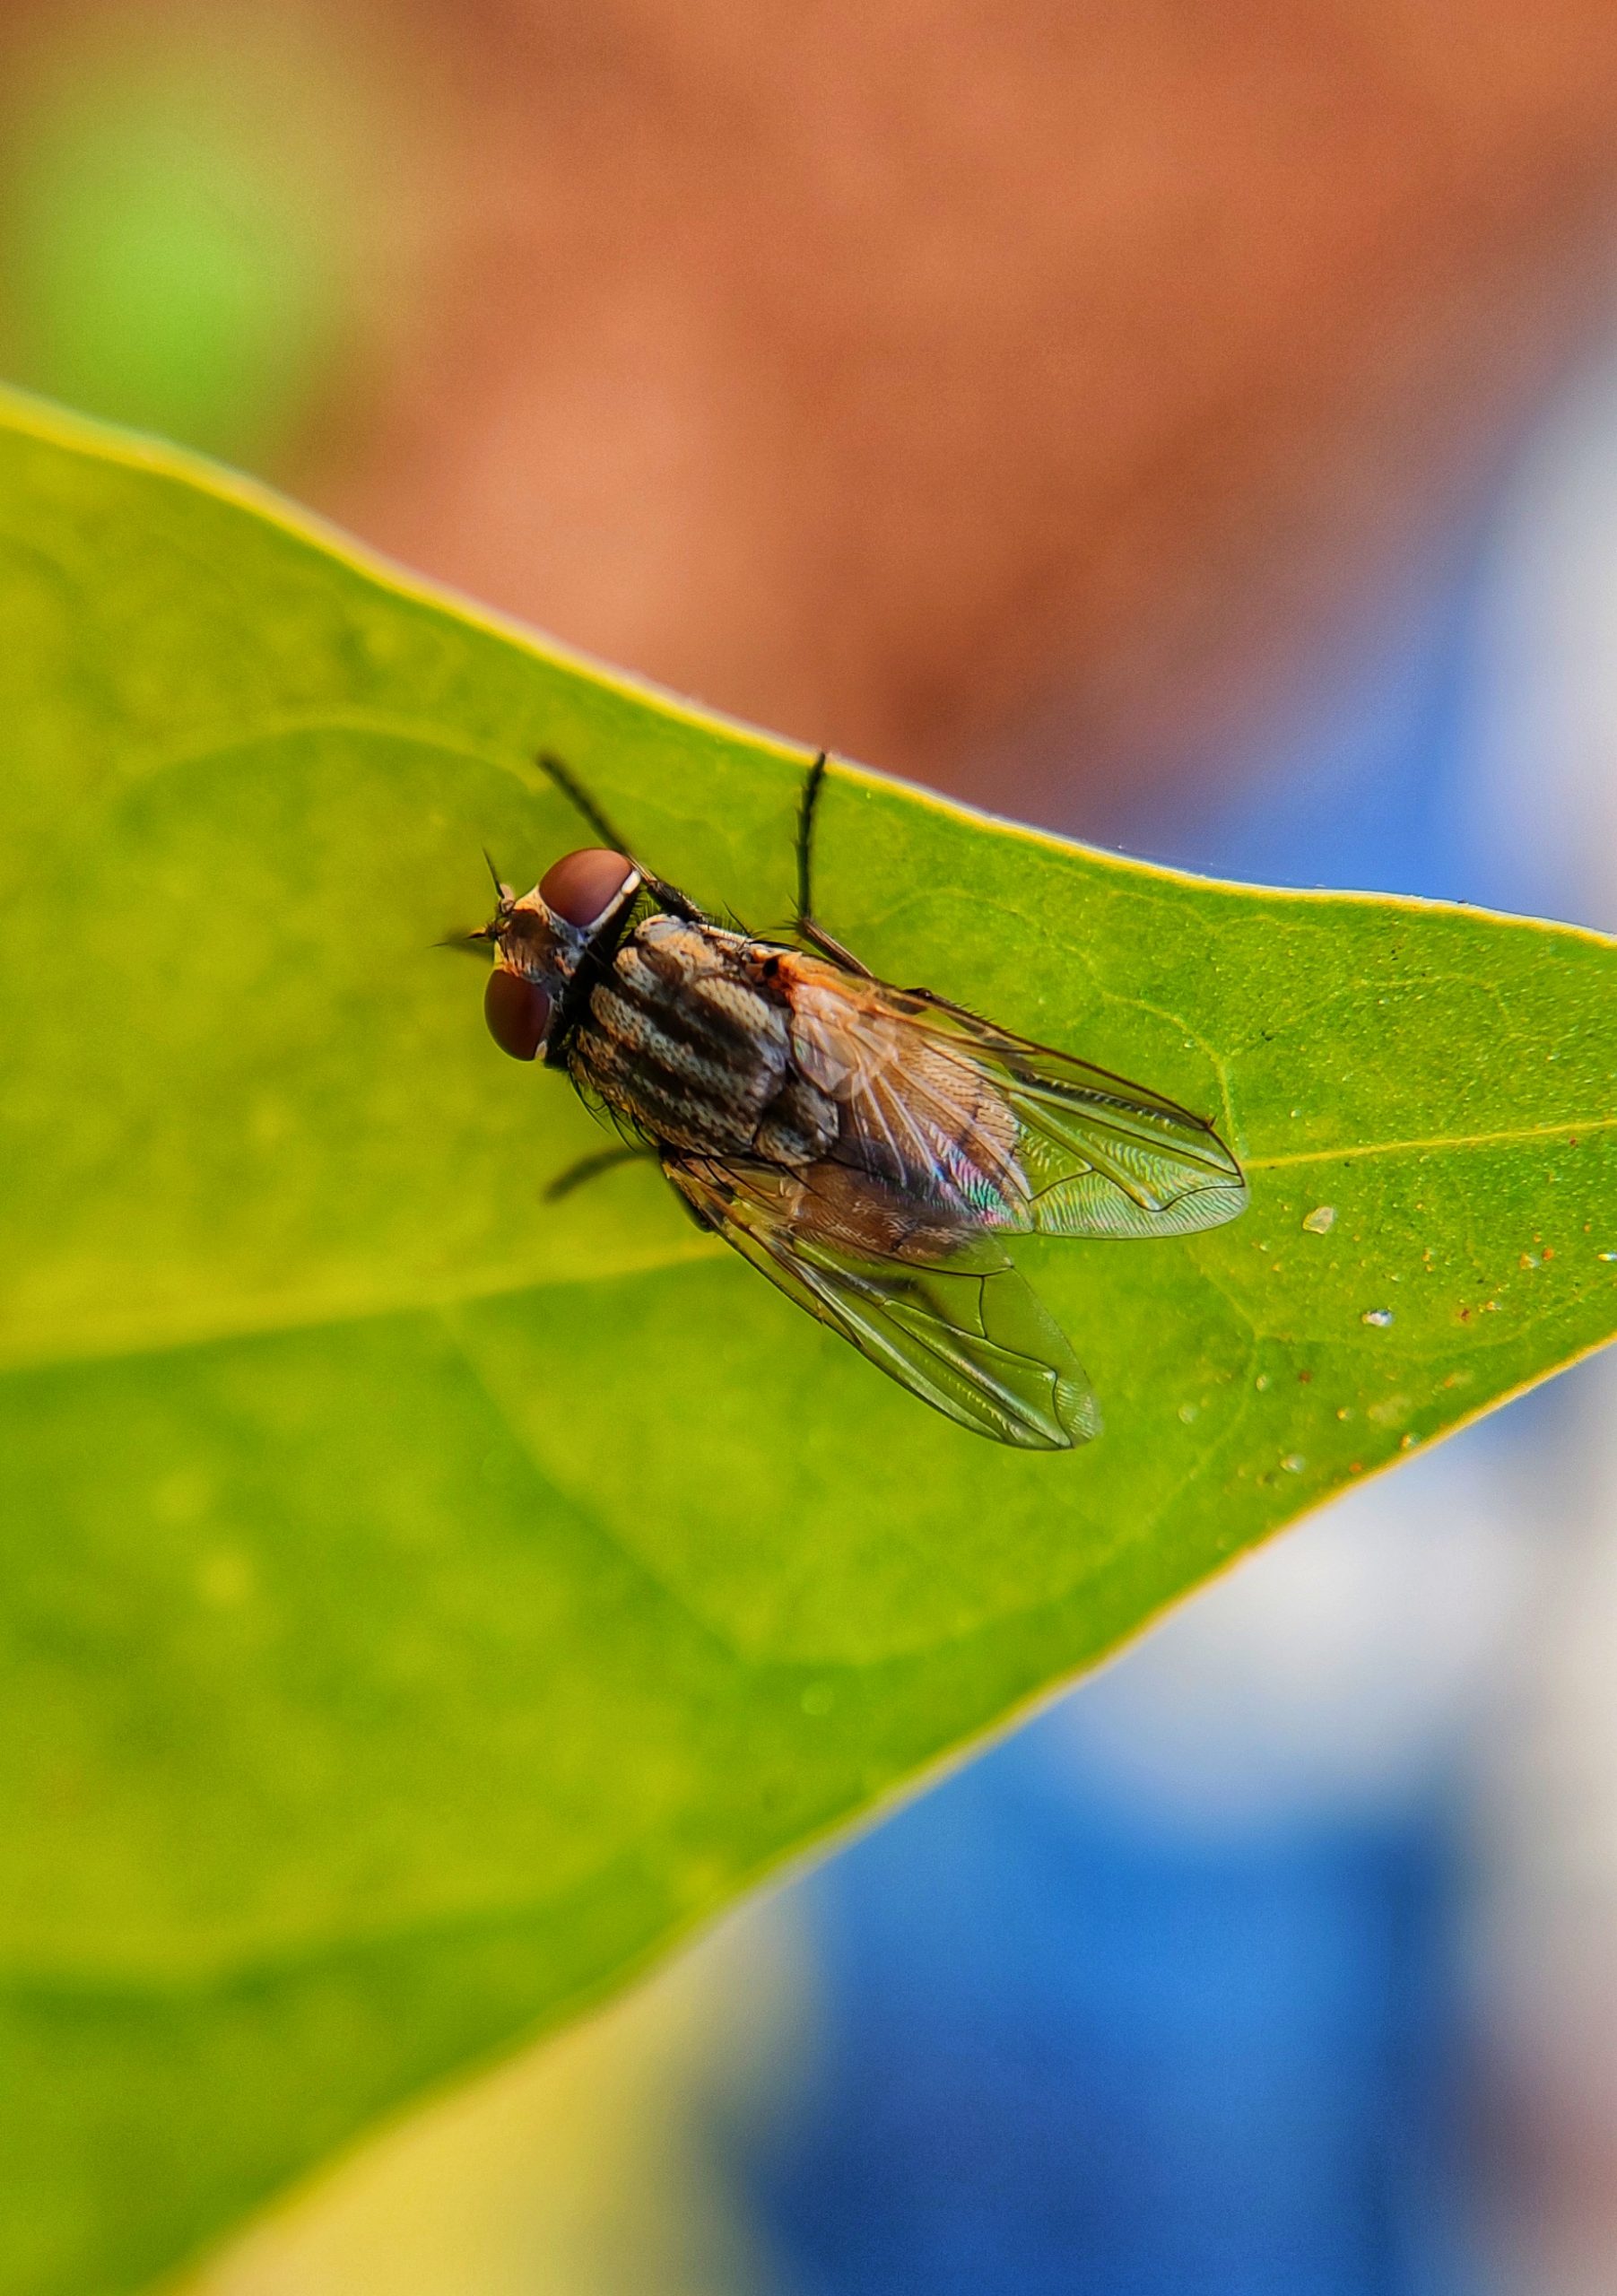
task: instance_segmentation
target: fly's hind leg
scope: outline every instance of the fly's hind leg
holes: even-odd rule
[[[828,754],[822,750],[814,759],[805,780],[799,808],[796,833],[797,912],[794,928],[797,937],[841,969],[862,978],[872,978],[868,968],[823,929],[814,918],[813,897],[813,842],[815,814],[828,765]]]
[[[624,1144],[589,1154],[577,1161],[547,1184],[543,1192],[543,1200],[547,1203],[558,1202],[588,1182],[623,1164],[643,1161],[659,1161],[656,1150],[636,1145]]]
[[[681,1185],[677,1174],[681,1160],[672,1152],[664,1151],[657,1153],[660,1168],[682,1211],[699,1231],[705,1233],[716,1232],[716,1222],[703,1210],[685,1187]]]
[[[903,994],[933,1009],[973,1024],[979,1032],[1013,1045],[1022,1041],[996,1028],[973,1009],[944,997],[926,987],[916,986],[904,988]]]
[[[795,929],[799,938],[836,966],[857,977],[868,979],[874,977],[868,967],[859,961],[842,944],[827,933],[810,917],[803,917],[797,920]]]
[[[656,1146],[627,1144],[589,1154],[564,1170],[543,1190],[543,1200],[548,1204],[560,1201],[590,1181],[628,1163],[647,1161],[655,1163],[669,1183],[678,1205],[697,1229],[709,1233],[715,1225],[674,1179],[669,1154]]]

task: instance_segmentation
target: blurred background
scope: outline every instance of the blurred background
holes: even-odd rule
[[[861,0],[763,11],[721,0],[214,0],[207,7],[0,0],[0,369],[15,380],[235,461],[430,574],[711,704],[1099,843],[1242,877],[1444,895],[1617,926],[1617,13],[1605,0]],[[614,2009],[379,2139],[219,2259],[200,2296],[1607,2296],[1617,2284],[1617,1378],[1596,1362],[1322,1514],[1176,1614],[1102,1675],[709,1938]]]

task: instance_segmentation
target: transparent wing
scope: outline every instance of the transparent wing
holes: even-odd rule
[[[793,970],[794,1048],[806,1073],[844,1107],[842,1153],[898,1187],[988,1226],[1061,1235],[1121,1238],[1181,1234],[1221,1224],[1244,1210],[1248,1192],[1239,1164],[1208,1123],[1149,1090],[1004,1031],[932,996],[848,977],[815,960],[798,960]]]
[[[911,1225],[911,1214],[895,1196],[874,1204],[841,1168],[817,1166],[801,1177],[764,1166],[670,1157],[664,1170],[699,1216],[796,1304],[837,1332],[888,1376],[957,1423],[1006,1445],[1032,1449],[1066,1449],[1097,1436],[1101,1423],[1093,1394],[1066,1336],[1016,1270],[997,1239]]]
[[[1185,1234],[1224,1224],[1245,1210],[1248,1194],[1239,1163],[1210,1126],[1169,1100],[1058,1052],[1013,1039],[982,1043],[978,1056],[998,1069],[1018,1126],[1018,1159],[1029,1187],[1029,1226],[1038,1232],[1072,1237],[1126,1238]]]

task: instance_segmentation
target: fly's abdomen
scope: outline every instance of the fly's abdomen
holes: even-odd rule
[[[784,1010],[745,977],[746,941],[733,934],[659,915],[640,925],[617,954],[611,975],[595,992],[569,1057],[578,1081],[596,1090],[613,1109],[662,1141],[698,1153],[761,1156],[770,1161],[809,1161],[836,1131],[835,1111],[795,1069]]]

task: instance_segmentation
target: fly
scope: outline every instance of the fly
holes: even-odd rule
[[[1241,1169],[1208,1123],[1152,1091],[1004,1030],[924,988],[900,989],[874,976],[816,922],[812,903],[813,827],[828,762],[822,753],[808,772],[797,822],[798,915],[793,942],[773,942],[721,926],[639,861],[562,764],[539,760],[601,842],[564,856],[520,899],[498,880],[495,915],[474,936],[495,952],[484,1001],[489,1031],[506,1053],[566,1071],[582,1097],[634,1144],[578,1167],[553,1193],[624,1154],[650,1152],[693,1218],[907,1390],[969,1431],[1023,1449],[1068,1449],[1100,1432],[1097,1399],[1066,1335],[1013,1264],[1004,1239],[1021,1233],[1117,1239],[1183,1235],[1234,1219],[1248,1201]]]

